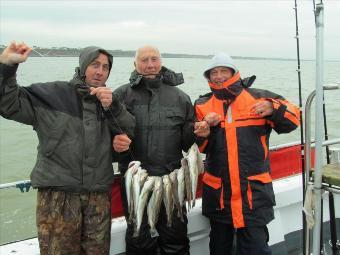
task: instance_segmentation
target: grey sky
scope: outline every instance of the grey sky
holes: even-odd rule
[[[281,57],[296,58],[294,0],[281,1],[275,0],[257,1],[141,1],[30,1],[0,0],[0,44],[8,44],[11,40],[24,41],[32,46],[49,47],[53,46],[82,47],[89,45],[97,45],[111,49],[134,50],[143,44],[152,44],[158,46],[161,52],[202,54],[212,54],[222,50],[232,55],[245,56],[274,57]],[[327,59],[340,60],[340,0],[324,0],[325,8],[325,53]],[[313,11],[313,1],[304,1],[298,0],[298,6],[301,58],[315,58],[315,31]]]

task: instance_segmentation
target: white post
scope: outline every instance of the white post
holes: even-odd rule
[[[313,255],[320,255],[320,241],[321,225],[322,205],[321,201],[322,197],[322,171],[323,161],[322,163],[323,156],[322,147],[324,131],[323,110],[323,82],[324,60],[324,46],[323,42],[324,22],[324,7],[322,3],[316,5],[316,73],[316,92],[315,115],[315,163],[314,180],[315,204],[315,225],[313,231]]]

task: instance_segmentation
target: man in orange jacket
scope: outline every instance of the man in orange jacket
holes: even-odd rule
[[[206,154],[205,172],[203,178],[202,210],[204,215],[210,219],[211,226],[210,239],[210,254],[234,254],[232,250],[234,236],[236,236],[236,255],[262,255],[271,254],[268,244],[269,237],[268,230],[266,226],[274,217],[273,207],[275,203],[268,152],[270,134],[273,128],[277,133],[289,133],[299,125],[299,109],[287,101],[281,96],[266,90],[250,88],[256,77],[241,79],[240,74],[231,57],[221,52],[213,57],[204,75],[212,92],[200,97],[195,103],[195,113],[198,121],[206,121],[210,127],[209,135],[201,136],[200,147],[201,151]]]

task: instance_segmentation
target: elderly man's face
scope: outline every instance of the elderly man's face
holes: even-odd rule
[[[233,76],[233,70],[227,67],[217,67],[212,69],[211,69],[209,73],[209,77],[211,82],[217,85],[224,85],[222,84]]]
[[[86,70],[85,75],[86,76],[85,81],[88,85],[95,87],[98,87],[105,86],[105,83],[108,78],[109,72],[109,61],[108,56],[102,53],[100,53],[98,57],[93,61],[89,64]]]
[[[146,48],[140,49],[135,61],[135,67],[138,73],[141,74],[146,77],[152,79],[154,79],[161,69],[161,60],[159,52],[155,49],[150,47],[151,48]]]

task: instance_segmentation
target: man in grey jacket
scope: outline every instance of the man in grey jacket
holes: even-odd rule
[[[26,44],[13,42],[0,54],[0,115],[5,118],[32,125],[37,134],[39,141],[37,160],[31,175],[32,186],[38,189],[37,208],[37,223],[40,254],[109,254],[111,217],[111,204],[110,187],[113,181],[112,156],[112,136],[121,133],[132,136],[135,124],[134,118],[125,108],[116,95],[105,85],[112,66],[112,57],[106,50],[93,46],[85,48],[79,55],[79,65],[72,80],[68,82],[61,81],[36,84],[26,87],[19,87],[16,80],[16,72],[19,63],[25,62],[31,50]]]

